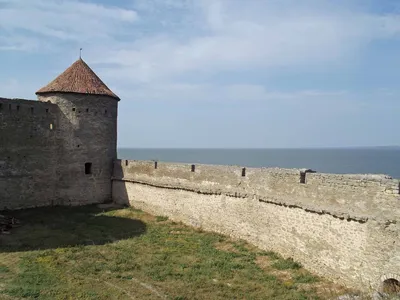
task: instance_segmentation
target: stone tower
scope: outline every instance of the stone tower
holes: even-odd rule
[[[39,101],[52,103],[57,105],[59,110],[58,119],[53,130],[59,135],[57,139],[58,159],[56,174],[57,184],[54,204],[67,205],[75,205],[93,203],[103,203],[111,200],[111,182],[113,162],[117,157],[117,112],[119,97],[112,92],[82,59],[79,59],[50,83],[36,92]]]

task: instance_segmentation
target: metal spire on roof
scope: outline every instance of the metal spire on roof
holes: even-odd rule
[[[80,48],[80,54],[79,58],[81,59],[82,56],[82,52],[83,48]]]

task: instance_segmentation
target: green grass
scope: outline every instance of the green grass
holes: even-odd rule
[[[7,266],[1,265],[0,266],[0,274],[3,273],[8,273],[9,272],[9,268]]]
[[[281,259],[281,256],[278,254],[274,252],[268,251],[264,252],[261,252],[260,255],[264,255],[270,257],[270,258],[275,260],[280,259]]]
[[[73,208],[60,207],[35,209],[13,212],[13,216],[21,220],[22,226],[12,230],[11,235],[0,235],[0,299],[5,296],[17,299],[214,299],[316,299],[325,297],[318,294],[315,290],[305,291],[300,287],[302,283],[313,284],[312,275],[304,275],[300,265],[291,260],[285,260],[275,253],[258,250],[242,241],[234,241],[221,235],[200,231],[169,220],[165,217],[155,217],[136,209],[130,208],[104,211],[94,206]],[[275,269],[292,271],[293,283],[289,284],[276,273],[262,268],[256,261],[261,256],[271,261]],[[215,245],[225,245],[227,250],[223,250]]]
[[[168,217],[164,216],[156,216],[156,221],[159,222],[163,222],[168,220]]]
[[[280,270],[286,270],[290,269],[297,270],[301,268],[302,267],[301,264],[300,264],[296,262],[291,258],[287,259],[279,258],[278,259],[276,262],[274,262],[272,266],[277,269]]]
[[[315,283],[319,281],[318,277],[315,276],[311,274],[307,273],[303,274],[299,274],[294,277],[294,281],[297,283]]]

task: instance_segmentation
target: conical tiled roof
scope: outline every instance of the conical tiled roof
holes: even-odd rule
[[[67,69],[60,75],[46,86],[42,88],[36,92],[37,95],[54,92],[69,93],[89,94],[98,95],[106,95],[120,100],[120,98],[109,89],[103,82],[84,61],[80,58],[75,62]]]

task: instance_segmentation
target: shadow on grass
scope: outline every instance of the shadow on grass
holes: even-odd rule
[[[8,212],[7,215],[11,215],[20,220],[22,226],[11,229],[11,234],[7,235],[0,235],[0,252],[13,252],[35,250],[51,249],[82,245],[100,245],[141,235],[146,232],[146,224],[139,220],[124,218],[113,216],[111,209],[101,209],[96,206],[73,207],[59,207],[39,208]]]

